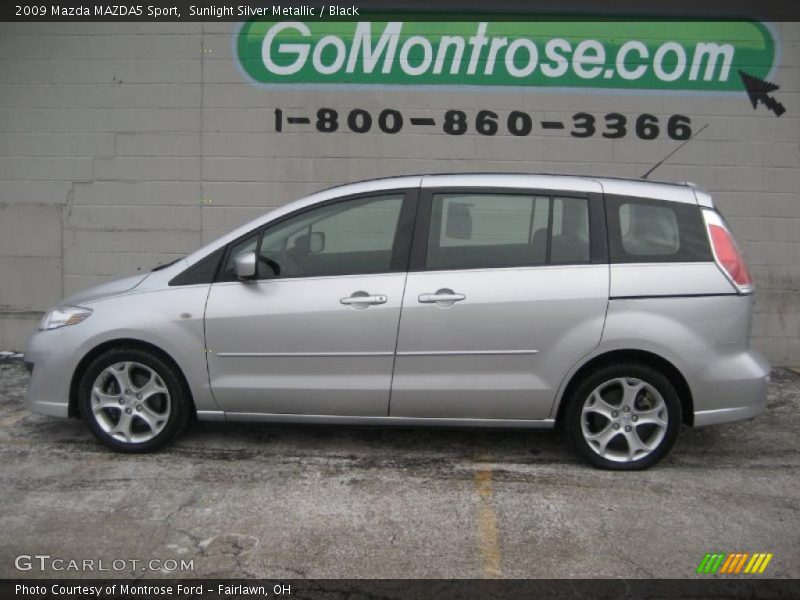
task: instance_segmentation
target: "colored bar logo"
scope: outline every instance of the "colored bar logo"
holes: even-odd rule
[[[696,573],[701,574],[763,574],[772,558],[774,553],[748,553],[707,553],[697,568]]]

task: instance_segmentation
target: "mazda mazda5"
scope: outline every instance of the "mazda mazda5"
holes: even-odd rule
[[[708,194],[691,185],[607,178],[508,174],[459,174],[396,177],[350,184],[316,193],[266,214],[180,260],[147,273],[107,283],[68,298],[45,315],[25,354],[31,374],[27,402],[35,413],[82,418],[99,441],[119,451],[142,452],[160,449],[177,435],[188,420],[550,428],[561,425],[580,455],[597,467],[638,470],[652,465],[668,454],[683,424],[697,427],[755,417],[764,409],[769,366],[749,344],[754,290],[746,264],[726,224]]]

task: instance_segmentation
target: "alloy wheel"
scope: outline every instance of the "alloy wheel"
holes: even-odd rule
[[[94,418],[102,430],[111,437],[119,441],[130,443],[142,443],[153,439],[165,428],[170,416],[172,403],[169,391],[160,376],[151,368],[139,362],[127,361],[113,364],[102,370],[95,380],[91,389],[91,407]]]
[[[662,442],[667,432],[668,422],[668,410],[664,399],[655,387],[645,381],[634,378],[622,377],[609,380],[596,387],[585,400],[581,413],[581,430],[584,438],[590,448],[601,457],[614,462],[629,462],[641,459],[651,454]]]

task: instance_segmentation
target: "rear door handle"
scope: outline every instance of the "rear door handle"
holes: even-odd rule
[[[363,291],[358,291],[347,297],[341,298],[340,303],[344,305],[348,305],[354,308],[365,308],[370,305],[386,304],[388,296],[379,294],[371,295]]]
[[[418,296],[418,301],[421,303],[434,303],[442,307],[452,306],[456,302],[464,300],[467,297],[463,294],[454,292],[453,290],[447,288],[443,288],[434,293],[423,293]]]

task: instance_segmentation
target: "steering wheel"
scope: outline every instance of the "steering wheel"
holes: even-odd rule
[[[273,272],[274,276],[279,277],[281,273],[281,268],[279,264],[274,260],[266,256],[257,253],[256,257],[258,262],[262,263],[269,268]]]
[[[298,274],[303,272],[301,265],[287,252],[275,253],[266,256],[261,254],[257,254],[257,260],[270,268],[275,277],[279,277],[283,274],[289,273],[294,274]],[[282,263],[286,268],[280,267]]]

